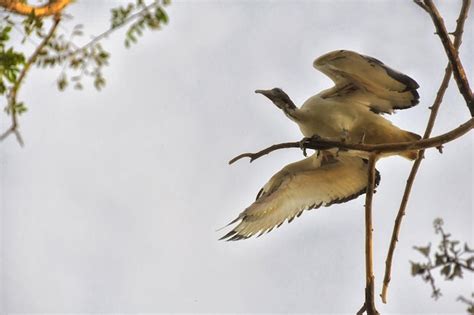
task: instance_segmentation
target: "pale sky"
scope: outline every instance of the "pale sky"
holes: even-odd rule
[[[274,143],[300,140],[299,129],[261,95],[253,94],[255,89],[282,87],[299,106],[309,97],[332,85],[329,79],[311,67],[315,57],[336,49],[348,49],[372,56],[415,79],[420,84],[420,105],[387,117],[402,128],[422,134],[447,61],[429,16],[411,1],[366,1],[179,1],[169,6],[170,24],[158,32],[147,32],[138,44],[127,50],[123,46],[123,33],[117,33],[103,43],[113,54],[105,74],[108,86],[99,93],[87,83],[85,91],[58,92],[55,87],[56,71],[33,69],[19,97],[30,107],[20,122],[26,145],[21,149],[12,137],[0,145],[1,243],[1,310],[5,313],[118,313],[122,312],[179,313],[277,313],[354,314],[363,303],[365,282],[364,251],[364,198],[304,213],[301,217],[260,238],[236,242],[217,241],[223,233],[215,232],[251,204],[262,185],[283,166],[303,157],[297,149],[275,152],[250,164],[244,160],[230,166],[226,162],[239,153],[258,150]],[[424,261],[412,246],[439,242],[432,228],[433,218],[444,217],[445,227],[455,238],[473,243],[473,138],[471,134],[446,145],[442,156],[435,150],[428,151],[414,186],[397,248],[387,306],[376,300],[381,314],[463,314],[467,306],[455,301],[458,295],[469,296],[474,289],[472,276],[450,283],[437,278],[444,297],[433,302],[429,285],[411,276],[409,260]],[[382,179],[374,200],[374,251],[376,294],[380,294],[385,260],[393,224],[411,163],[396,156],[377,163]],[[60,31],[69,32],[75,23],[85,23],[88,34],[97,34],[108,26],[109,9],[119,1],[78,1],[66,10],[76,18]],[[470,114],[452,81],[434,129],[434,135],[450,130],[468,119]],[[473,78],[473,13],[472,9],[460,53],[469,77]],[[439,8],[452,31],[461,1],[443,1]],[[8,119],[1,116],[0,125],[4,129]]]

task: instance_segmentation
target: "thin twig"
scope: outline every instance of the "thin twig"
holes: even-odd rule
[[[391,272],[393,257],[398,238],[403,217],[406,212],[406,208],[410,194],[416,175],[424,156],[424,149],[419,151],[419,155],[414,163],[410,172],[400,206],[393,229],[390,245],[385,262],[386,266],[381,296],[383,303],[387,303],[387,294],[388,288],[391,278]],[[440,86],[433,104],[430,108],[431,112],[424,134],[423,139],[429,138],[435,122],[439,108],[441,104],[452,74],[452,68],[450,62],[446,67],[444,77]],[[458,50],[462,41],[462,35],[464,30],[464,26],[471,0],[463,0],[463,2],[457,22],[456,29],[454,33],[455,38],[454,43],[455,50]],[[414,1],[419,5],[420,5],[420,1]]]
[[[424,4],[428,7],[428,12],[432,19],[436,29],[436,33],[438,34],[440,38],[446,53],[452,66],[453,70],[454,77],[458,86],[459,91],[464,98],[467,106],[470,112],[472,117],[474,117],[474,98],[465,72],[461,62],[458,55],[457,51],[454,46],[450,39],[443,20],[438,11],[432,0],[424,0]]]
[[[135,19],[141,16],[150,9],[162,5],[157,1],[155,1],[150,4],[144,7],[139,11],[131,15],[125,19],[124,19],[122,24],[110,28],[98,35],[88,42],[75,50],[64,55],[65,58],[70,57],[75,55],[86,50],[101,40],[109,36],[110,34],[126,25]]]
[[[373,231],[372,218],[372,202],[375,184],[375,167],[377,155],[375,152],[369,155],[368,168],[368,182],[365,203],[365,255],[366,277],[365,302],[361,310],[365,309],[368,315],[372,315],[379,314],[375,306],[374,283],[373,258],[373,240],[372,235]]]
[[[53,23],[49,31],[25,63],[16,81],[12,87],[11,87],[7,97],[8,103],[7,107],[10,113],[12,121],[10,126],[5,132],[0,135],[0,141],[2,141],[6,138],[11,134],[15,134],[17,140],[22,147],[24,143],[20,133],[18,130],[18,114],[15,107],[17,103],[17,95],[23,81],[31,67],[35,62],[38,56],[42,50],[52,37],[54,34],[60,22],[61,18],[59,14],[55,15]]]
[[[319,150],[327,150],[333,148],[338,148],[342,150],[351,150],[367,152],[371,152],[379,154],[384,153],[398,153],[406,151],[410,151],[437,147],[454,140],[462,136],[474,128],[474,118],[471,119],[454,129],[448,132],[438,136],[426,139],[410,142],[379,144],[361,144],[341,142],[316,138],[311,138],[296,142],[289,142],[273,145],[260,151],[253,153],[244,153],[237,156],[230,160],[229,165],[245,157],[249,157],[251,162],[276,150],[290,148],[300,148]]]
[[[429,12],[429,10],[426,5],[421,1],[423,0],[414,0],[414,3],[421,7],[421,8],[427,12]]]
[[[364,303],[357,313],[356,314],[356,315],[360,315],[364,314],[364,313],[366,310],[366,306],[365,301]]]
[[[434,278],[431,272],[432,269],[427,268],[426,271],[428,275],[428,277],[427,278],[432,290],[432,297],[435,299],[439,298],[441,295],[441,290],[437,287],[436,286]],[[428,255],[428,261],[429,265],[432,265],[432,261],[430,257]]]

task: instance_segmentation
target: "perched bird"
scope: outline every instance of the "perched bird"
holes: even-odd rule
[[[418,103],[419,96],[416,90],[419,86],[413,79],[392,69],[376,59],[346,50],[338,50],[319,57],[313,63],[314,67],[330,77],[336,85],[311,97],[299,109],[291,100],[287,94],[277,87],[271,90],[257,90],[256,92],[266,96],[292,120],[296,122],[305,137],[317,136],[336,141],[341,140],[351,143],[360,143],[373,144],[406,142],[421,139],[417,134],[402,130],[380,115],[382,113],[391,113],[396,109],[410,108]],[[221,238],[227,240],[240,240],[268,232],[286,221],[290,222],[307,210],[351,200],[366,192],[368,179],[367,152],[337,152],[337,150],[329,150],[316,153],[309,157],[286,166],[272,177],[259,192],[256,200],[228,225],[238,223],[233,229]],[[417,151],[399,152],[404,158],[415,159],[418,155]],[[376,171],[376,186],[380,180],[380,172]]]
[[[377,59],[346,50],[339,50],[325,54],[314,61],[313,66],[331,78],[336,85],[311,97],[298,109],[285,92],[278,88],[267,90],[259,90],[255,92],[265,95],[291,119],[297,123],[305,137],[317,136],[336,141],[343,140],[349,143],[360,143],[373,144],[407,142],[418,140],[420,136],[414,133],[402,130],[379,114],[384,113],[391,113],[396,109],[406,109],[419,103],[419,96],[416,90],[419,86],[413,79],[390,68]],[[406,158],[414,160],[417,156],[417,151],[400,153]]]

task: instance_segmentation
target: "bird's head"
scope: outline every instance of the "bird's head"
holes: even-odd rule
[[[277,107],[281,109],[290,108],[295,108],[295,106],[291,99],[289,97],[282,89],[278,88],[272,88],[274,89],[266,90],[256,90],[255,93],[261,94],[265,96],[271,100]]]

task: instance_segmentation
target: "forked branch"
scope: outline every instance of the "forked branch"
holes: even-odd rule
[[[432,0],[424,0],[424,4],[436,28],[436,32],[439,36],[452,67],[454,76],[460,92],[465,100],[472,117],[474,117],[474,97],[465,72],[457,51],[450,39],[443,20]]]
[[[418,170],[423,160],[425,149],[419,151],[419,155],[414,163],[410,172],[401,202],[400,207],[395,220],[390,243],[385,264],[386,265],[381,296],[383,303],[387,303],[387,294],[388,288],[391,278],[391,272],[394,253],[399,236],[401,224],[404,216],[405,215],[409,197]],[[430,108],[431,110],[430,116],[424,134],[423,139],[429,138],[435,122],[437,114],[452,75],[452,70],[451,63],[448,61],[443,79],[439,88],[433,104]],[[463,0],[462,6],[457,21],[456,29],[453,34],[455,35],[454,46],[457,51],[461,45],[465,22],[470,5],[471,0]],[[430,10],[420,1],[414,1],[425,10]]]
[[[11,126],[5,131],[0,135],[0,141],[2,141],[6,138],[11,134],[14,134],[19,144],[22,146],[24,142],[18,129],[18,112],[16,108],[17,100],[17,95],[22,83],[31,67],[35,62],[39,55],[43,49],[53,36],[61,20],[60,15],[55,15],[53,23],[49,31],[25,63],[17,79],[9,91],[7,97],[8,104],[7,105],[7,110],[11,116]]]

